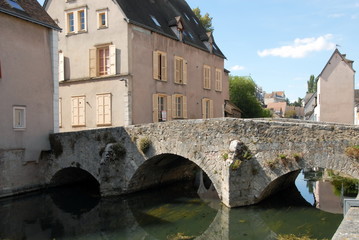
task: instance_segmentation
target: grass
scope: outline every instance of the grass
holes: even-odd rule
[[[355,145],[355,146],[348,147],[345,149],[345,153],[347,156],[356,160],[359,160],[359,145]]]
[[[145,138],[141,138],[139,142],[139,147],[142,152],[145,153],[148,151],[151,145],[151,140],[147,137],[143,137]]]

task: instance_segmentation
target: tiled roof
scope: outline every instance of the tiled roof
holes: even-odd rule
[[[206,51],[209,51],[203,41],[209,40],[205,30],[185,0],[116,0],[125,14],[128,20],[132,24],[137,25],[150,30],[174,39],[178,39],[176,35],[171,28],[176,22],[176,17],[180,16],[184,27],[183,34],[183,42]],[[213,44],[213,54],[225,58],[225,57],[214,41]]]
[[[0,12],[8,14],[22,19],[28,21],[47,27],[52,29],[61,30],[53,20],[42,7],[37,0],[0,0]],[[9,3],[12,3],[15,2],[15,5],[18,4],[19,8],[14,7]]]

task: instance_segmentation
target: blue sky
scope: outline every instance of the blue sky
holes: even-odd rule
[[[238,0],[186,0],[192,8],[199,7],[203,15],[207,12],[213,17],[214,35],[216,42],[226,56],[225,67],[230,70],[232,75],[245,76],[250,75],[257,84],[266,92],[279,91],[285,91],[287,97],[292,101],[297,100],[298,97],[304,97],[307,89],[307,81],[311,74],[319,75],[337,45],[340,52],[347,55],[348,59],[354,60],[354,69],[358,70],[359,54],[359,0]],[[358,80],[355,88],[359,88]],[[39,0],[41,4],[44,0]]]
[[[358,70],[359,54],[359,0],[267,0],[263,1],[255,0],[187,0],[191,8],[200,7],[202,15],[208,12],[213,19],[212,23],[215,29],[214,36],[217,43],[226,56],[225,67],[230,70],[232,75],[245,76],[250,75],[257,84],[262,87],[264,91],[268,92],[284,90],[288,98],[293,101],[300,97],[304,97],[307,89],[307,81],[311,74],[318,76],[329,59],[337,45],[340,52],[347,55],[348,59],[354,60],[354,69]],[[355,88],[359,88],[358,80]]]

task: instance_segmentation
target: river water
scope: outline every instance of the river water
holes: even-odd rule
[[[328,181],[318,180],[323,175],[310,171],[300,174],[296,181],[296,186],[274,196],[262,203],[254,206],[231,209],[226,208],[215,198],[201,199],[191,185],[182,184],[123,197],[101,198],[90,192],[83,192],[84,188],[58,188],[50,191],[34,193],[14,198],[8,198],[0,200],[0,240],[58,240],[62,239],[71,240],[156,240],[203,239],[209,240],[262,239],[277,239],[279,235],[292,234],[299,236],[309,236],[316,239],[330,239],[333,235],[343,218],[341,206],[341,200],[348,191],[337,188]],[[349,191],[350,196],[357,194],[357,187],[354,183],[354,191]],[[338,185],[346,187],[346,184]]]

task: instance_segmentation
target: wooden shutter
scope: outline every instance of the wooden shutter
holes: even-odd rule
[[[187,61],[183,60],[183,84],[187,84]]]
[[[174,61],[174,82],[176,83],[180,83],[180,65],[179,61],[180,61],[178,57],[175,56]]]
[[[168,96],[166,96],[167,106],[167,121],[173,120],[172,119],[172,103],[171,99],[172,100],[171,96],[166,95]]]
[[[78,125],[83,126],[85,126],[85,97],[78,97]]]
[[[71,100],[71,123],[74,127],[74,125],[78,125],[78,101],[76,97],[72,97]]]
[[[105,95],[104,96],[104,101],[103,99],[104,105],[104,124],[109,125],[113,124],[112,123],[112,107],[111,94],[107,94]]]
[[[58,101],[59,107],[58,105],[59,115],[59,127],[62,127],[62,98],[59,98],[59,103]]]
[[[63,52],[59,52],[59,81],[64,81],[65,77],[64,76],[64,70],[65,72],[64,65],[64,56]]]
[[[115,45],[110,45],[109,48],[110,67],[110,71],[109,74],[111,75],[115,75],[117,73],[116,68],[116,49]]]
[[[177,118],[177,112],[176,103],[176,99],[177,95],[175,94],[173,95],[172,96],[172,105],[171,103],[172,109],[172,118]]]
[[[161,70],[161,80],[166,81],[167,81],[167,58],[166,53],[161,53],[161,67],[162,65]]]
[[[104,123],[103,118],[104,120],[104,106],[103,95],[97,95],[96,98],[96,124],[99,125],[103,124]]]
[[[202,119],[205,119],[206,117],[206,103],[207,99],[205,98],[203,98],[202,101]]]
[[[96,54],[96,50],[95,48],[91,48],[90,50],[89,48],[89,73],[90,77],[96,77],[97,75],[97,63]]]
[[[1,67],[1,60],[0,63],[0,80],[2,78]]]
[[[210,106],[210,112],[209,117],[212,118],[214,117],[214,114],[213,109],[214,111],[213,104],[213,100],[209,100],[210,104],[209,102]]]
[[[153,122],[157,122],[159,121],[158,116],[158,94],[153,94],[152,98],[153,114]]]
[[[153,78],[157,80],[159,80],[159,74],[158,70],[159,66],[158,57],[158,52],[154,51],[153,54]]]
[[[187,118],[187,100],[186,96],[182,96],[182,116],[183,118]]]

